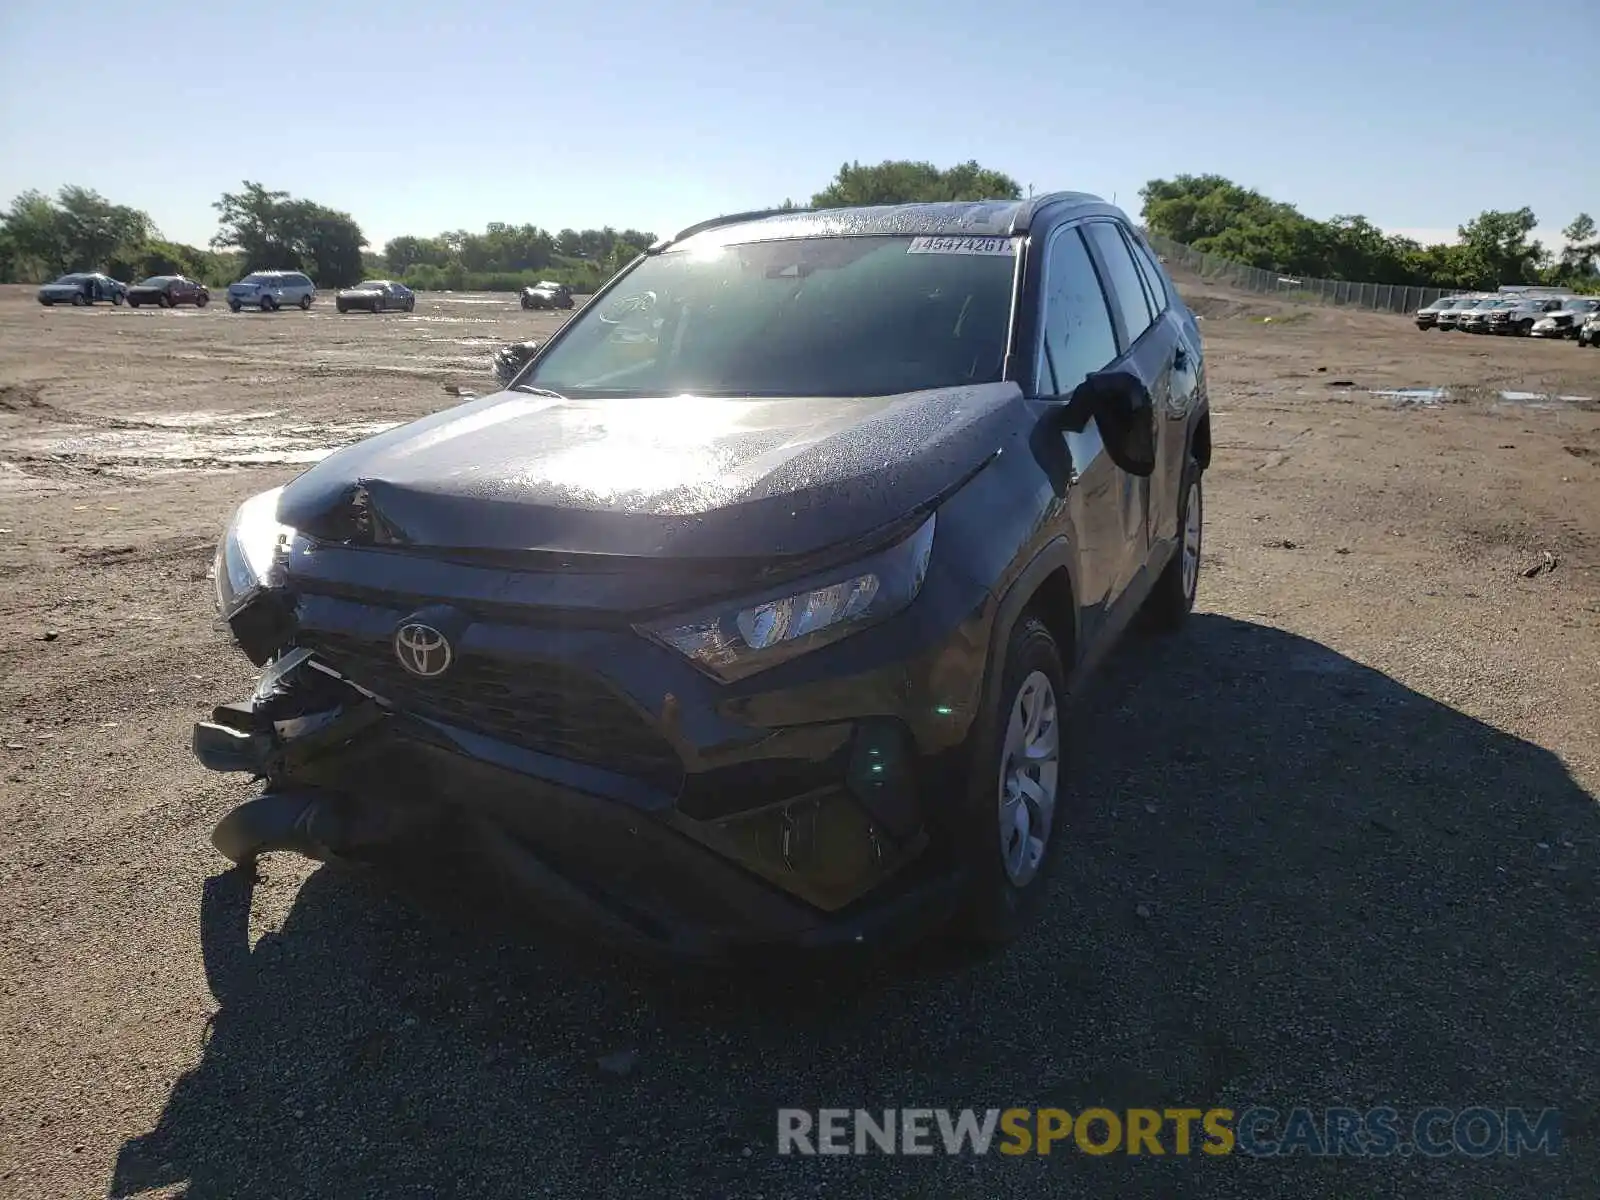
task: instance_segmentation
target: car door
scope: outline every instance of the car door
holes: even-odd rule
[[[1070,396],[1089,374],[1106,368],[1118,355],[1115,327],[1098,271],[1077,224],[1066,224],[1052,231],[1046,246],[1039,294],[1040,334],[1035,376],[1040,393],[1062,398]],[[1123,556],[1124,475],[1107,454],[1097,421],[1091,416],[1077,428],[1067,427],[1060,434],[1067,470],[1051,479],[1065,500],[1074,535],[1075,584],[1080,615],[1079,658],[1089,653],[1105,623]]]
[[[1158,415],[1167,407],[1175,339],[1153,316],[1142,279],[1117,221],[1095,218],[1084,223],[1083,232],[1103,281],[1116,332],[1118,368],[1131,369],[1148,387],[1153,408]],[[1149,559],[1151,494],[1157,471],[1145,478],[1118,471],[1118,513],[1122,542],[1109,603],[1115,604]],[[1157,445],[1157,463],[1160,470],[1161,446]],[[1171,522],[1175,534],[1175,509]]]
[[[1121,229],[1141,276],[1155,322],[1162,326],[1160,342],[1172,345],[1163,396],[1165,407],[1157,406],[1157,466],[1149,481],[1149,522],[1152,545],[1158,549],[1170,538],[1175,545],[1179,536],[1178,515],[1190,457],[1191,429],[1196,410],[1204,394],[1203,351],[1197,327],[1172,292],[1170,283],[1147,244],[1131,228]]]

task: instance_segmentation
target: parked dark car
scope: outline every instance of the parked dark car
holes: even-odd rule
[[[574,305],[574,298],[568,285],[546,281],[542,281],[522,290],[520,301],[522,308],[527,310],[548,309],[571,309]]]
[[[165,307],[172,307],[184,304],[192,304],[202,309],[210,302],[210,292],[204,285],[180,275],[151,277],[129,287],[127,293],[127,301],[133,308],[147,303]]]
[[[404,284],[388,280],[369,280],[349,288],[341,289],[336,295],[336,307],[341,314],[354,310],[364,310],[375,314],[391,310],[409,312],[415,309],[415,293]]]
[[[238,509],[216,552],[217,605],[240,648],[266,671],[253,696],[196,724],[194,749],[205,766],[263,776],[266,789],[217,824],[213,844],[236,863],[282,848],[320,859],[383,858],[394,845],[463,847],[540,911],[642,948],[713,957],[748,946],[864,943],[949,925],[964,937],[1003,942],[1035,911],[1077,799],[1067,782],[1070,698],[1136,615],[1176,628],[1192,609],[1200,570],[1203,479],[1212,439],[1199,325],[1123,212],[1095,197],[1066,192],[1015,202],[937,204],[728,217],[689,228],[625,269],[525,364],[508,388],[350,446]]]
[[[120,306],[125,299],[126,285],[105,275],[97,273],[71,273],[39,287],[36,297],[43,307],[61,303],[85,306],[104,300]]]

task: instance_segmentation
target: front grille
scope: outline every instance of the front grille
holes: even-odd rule
[[[682,763],[673,748],[621,697],[595,676],[581,670],[545,662],[492,659],[481,655],[462,654],[443,675],[432,679],[417,678],[399,665],[388,642],[320,632],[302,634],[298,641],[337,671],[401,709],[478,732],[535,751],[631,776],[676,794],[682,780]]]

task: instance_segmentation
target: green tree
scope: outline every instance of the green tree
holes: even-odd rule
[[[95,191],[77,186],[64,186],[58,194],[58,220],[63,237],[77,264],[88,270],[106,269],[115,255],[132,255],[155,234],[154,225],[147,214],[126,206],[115,205]]]
[[[1566,243],[1554,268],[1555,282],[1587,282],[1595,280],[1600,271],[1596,261],[1600,259],[1600,234],[1592,217],[1586,213],[1580,213],[1561,233]]]
[[[72,256],[58,210],[47,195],[37,190],[29,190],[18,195],[4,215],[4,226],[11,244],[17,270],[31,282],[60,274],[70,269]]]
[[[212,248],[219,250],[236,249],[241,255],[245,271],[304,268],[285,223],[291,197],[286,191],[270,191],[257,182],[245,181],[242,192],[225,194],[212,206],[219,212],[219,231],[211,240]]]
[[[1023,191],[1015,179],[970,161],[942,170],[926,161],[886,160],[878,164],[864,166],[858,162],[844,163],[831,183],[812,197],[811,207],[820,208],[944,201],[970,201],[1019,199]]]
[[[296,200],[285,191],[270,191],[257,182],[245,181],[241,193],[225,193],[214,206],[219,214],[219,230],[211,244],[216,250],[238,249],[244,270],[293,269],[308,271],[324,286],[337,287],[358,281],[362,275],[364,235],[351,216],[308,200]]]
[[[1532,208],[1524,207],[1515,211],[1485,211],[1458,229],[1461,245],[1489,269],[1493,284],[1532,282],[1538,278],[1539,264],[1545,250],[1539,242],[1528,240],[1538,223]]]

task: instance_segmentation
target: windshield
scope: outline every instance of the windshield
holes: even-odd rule
[[[69,274],[58,278],[54,282],[58,284],[70,284],[83,282],[92,277],[82,274]]]
[[[583,310],[522,383],[568,395],[597,397],[693,394],[713,396],[870,396],[993,382],[1001,378],[1011,309],[1016,243],[998,238],[824,237],[678,249],[646,258],[597,304]]]
[[[240,282],[248,284],[257,284],[264,285],[273,281],[273,277],[261,274],[250,274]]]
[[[1440,298],[1425,307],[1424,311],[1433,310],[1440,310],[1451,307],[1460,302],[1453,298]]]
[[[357,285],[359,289],[383,289],[389,286],[388,281],[382,280],[368,280]]]
[[[176,277],[155,276],[143,280],[139,286],[162,287]]]

